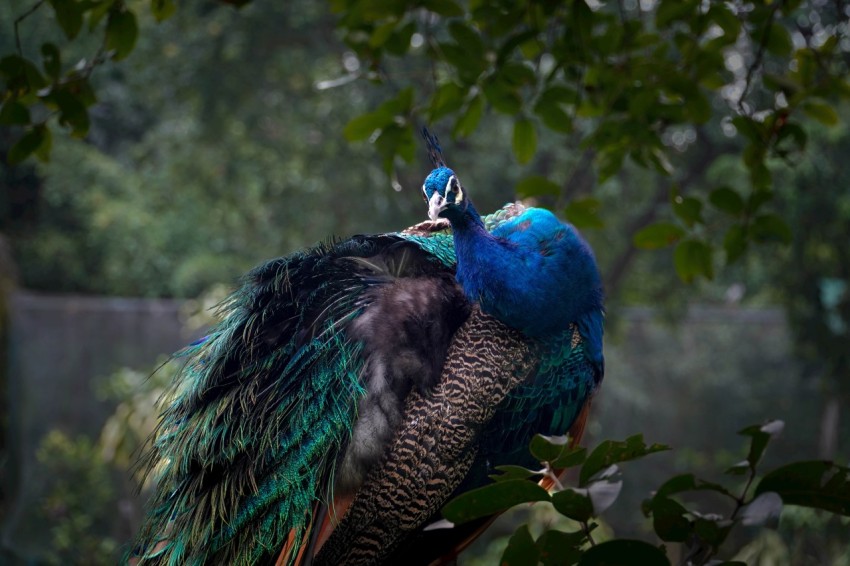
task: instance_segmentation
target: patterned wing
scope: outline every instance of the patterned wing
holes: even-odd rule
[[[401,545],[406,549],[410,538],[432,520],[467,475],[478,455],[481,431],[493,420],[497,407],[533,372],[538,360],[537,348],[519,333],[474,307],[472,314],[458,331],[449,350],[443,374],[436,388],[426,395],[414,393],[407,401],[404,419],[381,465],[372,471],[339,525],[321,549],[315,561],[315,565],[402,564],[427,563],[441,555],[441,549],[432,547],[416,554],[391,557],[393,551]]]
[[[159,482],[145,523],[138,537],[133,561],[160,564],[255,564],[275,559],[287,540],[294,555],[310,532],[316,503],[356,490],[391,439],[410,391],[430,388],[438,379],[451,336],[468,315],[468,306],[452,276],[452,272],[411,243],[392,236],[359,237],[272,261],[252,271],[237,291],[221,305],[222,323],[205,339],[178,354],[187,361],[174,384],[146,463]]]

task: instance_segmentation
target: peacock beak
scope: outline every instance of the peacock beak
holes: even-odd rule
[[[429,211],[428,213],[429,217],[432,221],[436,221],[442,211],[446,209],[449,204],[444,197],[435,191],[429,200]]]

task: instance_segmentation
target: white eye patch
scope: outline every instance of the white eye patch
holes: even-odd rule
[[[456,195],[454,202],[459,204],[463,199],[463,190],[461,185],[458,179],[453,174],[449,179],[446,185],[445,190],[447,201],[450,193],[455,193]]]

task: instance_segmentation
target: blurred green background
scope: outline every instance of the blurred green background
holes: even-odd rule
[[[401,229],[426,217],[419,188],[429,166],[422,148],[411,163],[396,159],[391,176],[371,143],[349,143],[342,134],[346,124],[409,85],[430,93],[435,87],[431,62],[415,51],[378,72],[342,39],[337,18],[326,3],[300,0],[285,3],[256,1],[241,10],[202,1],[187,1],[162,25],[139,9],[139,40],[127,61],[105,64],[91,76],[100,102],[91,108],[91,127],[83,141],[55,134],[50,161],[0,165],[0,395],[4,405],[0,451],[0,562],[84,564],[114,563],[138,524],[143,503],[132,469],[134,455],[156,420],[153,400],[170,375],[165,356],[198,335],[211,320],[210,307],[252,265],[330,237]],[[654,540],[649,522],[639,511],[640,501],[672,473],[694,471],[709,479],[744,457],[744,442],[736,430],[774,417],[786,421],[784,435],[769,447],[768,463],[823,457],[846,465],[850,439],[847,368],[850,364],[850,189],[848,107],[837,104],[838,124],[802,120],[806,150],[768,163],[773,176],[772,209],[792,227],[790,241],[753,244],[731,265],[713,259],[714,278],[682,283],[670,249],[637,249],[633,236],[652,222],[677,218],[670,202],[680,185],[698,194],[720,185],[743,191],[750,175],[740,156],[746,144],[719,111],[699,127],[679,129],[664,139],[676,167],[672,178],[629,161],[600,184],[593,152],[580,142],[593,129],[594,115],[578,120],[568,137],[541,129],[533,160],[519,166],[512,151],[515,117],[488,111],[471,135],[454,139],[450,120],[431,124],[480,211],[489,211],[514,198],[518,180],[543,174],[565,188],[559,198],[539,197],[541,203],[562,208],[572,201],[584,202],[582,232],[596,251],[607,290],[606,375],[584,443],[643,432],[648,441],[670,444],[674,450],[628,466],[623,495],[603,518],[610,533]],[[850,564],[850,526],[845,519],[789,507],[777,531],[742,531],[724,553],[754,564]],[[511,513],[461,559],[462,564],[494,564],[513,526],[531,512],[539,523],[553,519],[539,508]],[[0,6],[0,53],[15,50],[12,22],[31,5],[14,0]],[[24,22],[21,38],[25,51],[57,37],[56,23],[46,18]],[[721,235],[730,225],[721,208],[706,207],[699,231]],[[88,55],[97,38],[82,38],[62,46],[67,61]],[[4,157],[20,132],[1,127],[0,152]],[[824,3],[811,2],[812,13],[796,14],[798,25],[811,25]],[[631,2],[628,9],[651,13],[655,3]]]

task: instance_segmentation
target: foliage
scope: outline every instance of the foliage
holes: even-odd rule
[[[620,173],[626,159],[672,179],[668,201],[675,220],[647,225],[634,235],[638,247],[677,246],[672,260],[682,281],[714,276],[714,249],[721,244],[729,264],[737,260],[750,242],[791,241],[788,225],[765,205],[772,198],[771,159],[794,159],[806,146],[806,135],[801,125],[807,118],[834,125],[838,120],[832,101],[848,98],[844,3],[788,1],[741,4],[669,0],[656,3],[542,2],[374,2],[339,0],[332,3],[347,43],[379,78],[396,79],[388,59],[421,55],[435,63],[435,84],[415,102],[407,89],[374,112],[354,118],[346,132],[350,140],[371,138],[388,165],[395,154],[408,160],[406,146],[382,141],[411,138],[415,119],[453,119],[453,135],[466,136],[478,126],[485,106],[514,118],[512,145],[519,164],[531,162],[538,150],[538,130],[551,130],[569,142],[578,138],[594,160],[599,182]],[[741,158],[749,173],[750,189],[727,185],[703,188],[702,194],[685,192],[682,162],[699,153],[721,125],[725,135],[743,144]],[[733,220],[721,239],[706,230],[705,208],[709,203]],[[552,193],[552,185],[529,179],[520,182],[520,195],[541,196]],[[568,219],[583,221],[587,200],[571,199],[563,211]]]
[[[850,174],[842,162],[850,147],[845,113],[843,125],[835,129],[809,128],[807,135],[820,154],[819,164],[802,163],[791,172],[791,168],[783,168],[782,173],[790,179],[780,192],[782,211],[792,222],[796,229],[788,254],[789,262],[795,269],[777,270],[775,275],[778,285],[785,290],[783,296],[795,336],[796,354],[805,365],[807,374],[825,377],[829,393],[843,399],[850,398],[846,376],[850,374],[850,355],[846,346],[850,333],[850,249],[837,243],[850,239]]]
[[[784,506],[799,506],[824,510],[850,518],[850,468],[826,461],[804,461],[791,463],[768,472],[756,482],[758,465],[770,440],[785,428],[781,420],[744,428],[739,434],[750,437],[750,447],[746,459],[728,469],[725,474],[747,478],[739,496],[724,485],[703,480],[690,473],[670,477],[642,505],[643,513],[651,519],[655,534],[664,544],[657,546],[644,541],[620,538],[597,542],[592,534],[598,525],[596,518],[614,503],[622,486],[618,464],[670,448],[656,444],[647,447],[640,434],[621,441],[604,441],[588,455],[584,448],[572,447],[566,438],[535,437],[529,449],[543,464],[542,470],[529,470],[514,466],[502,466],[493,484],[460,495],[445,506],[443,513],[451,526],[501,512],[521,503],[549,501],[558,513],[577,522],[580,528],[571,532],[548,529],[534,539],[526,525],[519,526],[509,542],[499,563],[507,565],[544,564],[616,564],[669,565],[672,561],[666,545],[680,544],[680,563],[707,564],[718,554],[735,526],[776,525]],[[682,499],[683,495],[700,491],[713,493],[726,502],[725,511],[708,513],[699,511]],[[577,487],[562,486],[558,477],[565,469],[580,467]],[[535,482],[542,477],[557,486],[551,495]]]
[[[574,2],[334,1],[335,20],[322,2],[251,3],[240,11],[188,0],[159,26],[155,12],[170,1],[33,2],[0,7],[7,33],[1,34],[0,102],[0,151],[16,162],[28,151],[51,162],[3,169],[0,221],[16,253],[27,289],[154,296],[192,296],[216,282],[228,282],[256,262],[330,235],[398,228],[421,216],[416,195],[393,194],[369,152],[377,151],[396,188],[421,184],[421,165],[406,173],[403,163],[416,155],[416,123],[430,120],[444,137],[451,131],[450,164],[463,164],[464,180],[474,180],[476,204],[486,211],[517,193],[560,212],[588,234],[600,258],[610,299],[670,306],[698,299],[720,302],[745,282],[747,301],[786,300],[799,354],[810,374],[844,376],[848,294],[844,290],[847,214],[843,165],[847,128],[834,125],[838,100],[846,96],[846,3],[814,1],[699,2]],[[798,422],[793,452],[806,453],[814,436],[805,424],[817,415],[812,384],[792,387],[786,362],[733,356],[750,350],[732,340],[718,343],[722,356],[695,360],[689,344],[670,341],[668,350],[654,349],[618,372],[610,355],[611,376],[643,371],[646,379],[607,384],[601,399],[605,435],[638,420],[642,431],[661,414],[693,436],[677,455],[676,465],[707,470],[732,457],[704,430],[714,408],[736,398],[735,414],[764,411],[760,393],[782,386],[794,392],[777,398],[790,423]],[[843,539],[848,525],[791,507],[783,511],[783,532],[792,554],[805,545],[825,550]],[[114,462],[122,466],[152,420],[143,412],[152,397],[138,391],[98,442],[114,448]],[[747,255],[751,242],[787,242],[790,234],[781,221],[790,221],[794,239],[786,251]],[[39,209],[22,213],[10,195],[27,185]],[[685,375],[693,384],[686,402],[664,387]],[[684,290],[671,279],[694,280],[712,274],[721,281]],[[112,13],[130,13],[136,22],[137,41],[125,14],[106,36]],[[834,379],[825,394],[843,393],[846,380]],[[726,412],[710,429],[722,430],[735,420]],[[347,138],[371,142],[350,147],[340,139],[344,123]],[[616,334],[617,309],[612,307],[608,335]],[[61,131],[86,136],[86,143],[66,140]],[[522,533],[512,546],[526,549],[529,537]],[[20,49],[11,23],[20,16]],[[619,284],[629,263],[640,267]],[[532,543],[549,544],[531,527]],[[89,25],[97,9],[105,10],[90,32]],[[720,272],[720,249],[730,265]],[[772,539],[760,537],[750,542],[753,548]]]
[[[626,159],[672,178],[668,201],[676,223],[654,224],[635,234],[635,244],[642,247],[677,246],[673,258],[677,274],[685,281],[713,276],[715,248],[723,247],[728,264],[737,260],[750,242],[790,241],[787,223],[764,205],[773,197],[770,161],[794,159],[806,146],[807,136],[801,124],[809,119],[832,125],[839,120],[833,101],[850,98],[847,78],[846,3],[793,0],[741,4],[670,0],[655,3],[575,1],[567,3],[531,0],[492,2],[333,0],[330,7],[338,16],[337,26],[356,57],[346,76],[332,83],[342,85],[360,77],[398,85],[395,94],[373,109],[352,119],[343,132],[349,140],[371,140],[382,158],[385,170],[393,173],[397,157],[409,162],[415,157],[415,121],[453,120],[452,135],[465,137],[479,128],[486,109],[513,117],[512,148],[519,164],[530,163],[540,151],[540,130],[548,130],[572,144],[580,138],[602,182],[621,172]],[[107,59],[122,60],[132,52],[139,32],[137,5],[123,1],[41,0],[15,20],[16,50],[3,58],[0,71],[4,79],[0,124],[24,128],[7,157],[14,164],[33,154],[47,160],[52,142],[51,119],[77,136],[87,135],[95,94],[88,81],[92,70]],[[686,195],[681,162],[698,153],[714,130],[720,129],[743,145],[742,161],[749,173],[749,189],[724,184]],[[63,64],[62,51],[53,43],[42,44],[40,64],[24,54],[17,34],[35,12],[49,10],[67,39],[75,40],[85,24],[99,45],[94,54],[74,65]],[[404,69],[420,56],[433,65],[433,84],[424,85],[393,71],[393,59],[405,58]],[[562,212],[580,224],[598,224],[592,199],[570,197]],[[733,220],[721,239],[705,232],[704,210],[709,203]],[[152,0],[148,11],[159,22],[176,13],[172,0]],[[550,192],[550,184],[523,180],[520,192],[533,197]]]
[[[111,476],[111,469],[103,458],[98,446],[86,437],[70,438],[59,431],[53,431],[44,438],[38,451],[38,460],[53,479],[52,488],[42,503],[42,512],[51,532],[52,544],[46,557],[50,564],[112,564],[119,545],[117,541],[102,534],[108,532],[118,506]]]
[[[136,457],[150,437],[158,421],[156,403],[179,362],[171,360],[160,364],[153,373],[122,368],[101,383],[97,393],[102,398],[118,401],[115,411],[106,421],[97,440],[82,436],[72,438],[58,430],[53,430],[43,438],[38,450],[38,461],[50,478],[49,489],[40,504],[45,522],[51,533],[51,544],[43,557],[49,564],[114,564],[125,542],[125,534],[117,526],[138,521],[134,494],[142,488],[140,475],[129,481],[129,472],[134,471]]]

